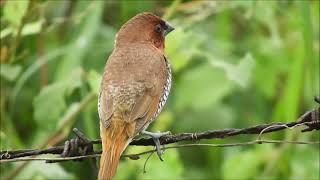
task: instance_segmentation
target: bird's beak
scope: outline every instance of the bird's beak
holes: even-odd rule
[[[165,36],[175,29],[176,28],[174,28],[170,25],[167,23],[166,24],[166,28],[164,32],[164,36]]]

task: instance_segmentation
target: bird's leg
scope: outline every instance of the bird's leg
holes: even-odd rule
[[[145,135],[150,136],[153,140],[155,144],[155,149],[156,147],[157,154],[160,160],[163,161],[162,157],[160,156],[162,155],[160,140],[159,140],[162,136],[169,135],[170,133],[169,131],[165,132],[156,132],[142,131],[141,133]]]

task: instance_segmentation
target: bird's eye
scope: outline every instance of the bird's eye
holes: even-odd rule
[[[155,26],[155,30],[158,34],[159,33],[161,32],[161,28],[162,29],[160,24],[158,24]]]

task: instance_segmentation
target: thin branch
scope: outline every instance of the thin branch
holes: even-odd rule
[[[285,129],[291,129],[295,128],[299,126],[307,126],[307,128],[302,130],[302,132],[310,131],[315,130],[320,130],[320,122],[319,115],[320,107],[315,109],[307,112],[300,117],[297,121],[285,123],[278,122],[276,123],[264,124],[251,127],[247,128],[237,129],[212,130],[196,133],[183,133],[172,135],[167,135],[160,138],[160,142],[162,145],[166,144],[170,144],[183,141],[195,141],[203,139],[223,138],[240,135],[257,134],[258,138],[256,141],[243,143],[225,144],[218,145],[216,144],[212,144],[209,146],[214,147],[239,146],[246,145],[268,143],[280,143],[303,144],[319,144],[319,142],[276,141],[262,141],[261,138],[262,134],[278,131]],[[22,157],[45,154],[60,154],[64,151],[64,146],[58,146],[42,150],[38,149],[19,150],[9,151],[0,151],[0,163],[9,162],[14,162],[14,158],[19,158],[20,162]],[[71,160],[96,157],[99,152],[94,152],[85,156],[79,156],[64,158],[53,158],[45,159],[49,162]],[[141,138],[132,141],[129,145],[148,146],[154,146],[153,138]],[[101,144],[101,139],[94,140],[80,143],[80,147],[96,144]],[[163,148],[168,149],[176,147],[183,147],[196,146],[191,144],[187,144],[183,145],[180,145]],[[139,159],[139,156],[146,153],[141,153],[132,155],[125,155],[133,159]],[[147,153],[154,152],[154,150],[146,152]],[[197,146],[202,146],[198,144]]]

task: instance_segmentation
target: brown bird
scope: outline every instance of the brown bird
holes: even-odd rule
[[[137,134],[142,133],[150,136],[154,139],[160,160],[160,146],[159,137],[169,133],[153,133],[145,131],[148,126],[158,115],[161,111],[168,97],[171,85],[171,72],[170,65],[164,54],[165,43],[165,36],[174,29],[167,23],[159,17],[150,13],[141,13],[132,18],[122,26],[116,35],[114,49],[107,61],[102,79],[98,103],[98,109],[100,121],[100,134],[102,141],[102,147],[103,151],[100,161],[100,166],[98,179],[109,180],[115,175],[120,156],[130,142]]]

